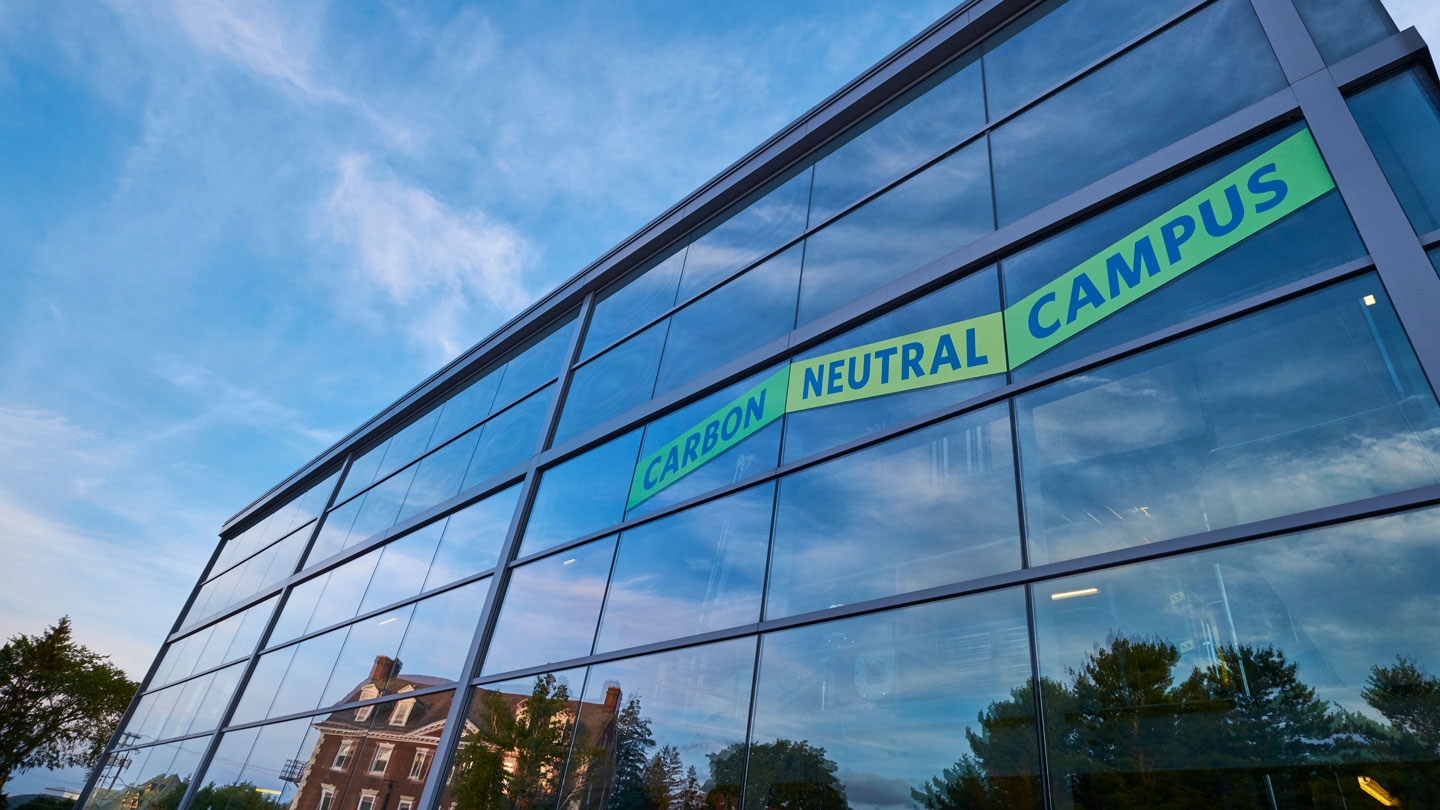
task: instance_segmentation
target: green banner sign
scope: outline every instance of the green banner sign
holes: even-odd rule
[[[1308,129],[1304,129],[1002,311],[791,363],[641,461],[633,474],[628,510],[788,413],[1002,373],[1029,361],[1289,215],[1333,189],[1334,184]]]

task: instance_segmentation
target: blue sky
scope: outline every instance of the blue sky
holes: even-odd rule
[[[953,4],[946,1],[798,0],[782,3],[407,2],[223,0],[7,0],[0,4],[0,514],[7,571],[0,597],[0,636],[35,631],[70,613],[79,639],[138,677],[145,670],[212,548],[223,520],[458,353],[908,38]],[[1395,0],[1392,12],[1437,41],[1431,0]],[[13,793],[78,779],[39,775],[15,781]]]

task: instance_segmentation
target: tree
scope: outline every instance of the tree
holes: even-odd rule
[[[32,769],[77,766],[93,767],[139,686],[102,656],[73,641],[69,617],[62,617],[57,624],[38,635],[15,635],[0,650],[0,800],[12,774]]]
[[[709,755],[712,788],[706,802],[714,810],[738,810],[740,785],[744,776],[747,784],[746,810],[849,810],[844,787],[836,776],[837,764],[826,757],[826,749],[801,741],[778,739],[773,742],[749,746],[748,773],[746,767],[746,745],[733,744],[716,754]]]

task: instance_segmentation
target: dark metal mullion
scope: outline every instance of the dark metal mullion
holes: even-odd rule
[[[590,666],[615,660],[697,646],[718,641],[819,624],[965,596],[1023,586],[1081,574],[1179,556],[1197,552],[1399,513],[1440,504],[1440,484],[1427,486],[1142,545],[1102,553],[874,599],[863,602],[672,639],[636,647],[490,674],[472,681],[476,685],[498,682],[560,669]]]
[[[225,708],[218,719],[212,735],[196,765],[196,771],[177,805],[180,810],[186,809],[201,786],[201,773],[209,767],[225,730],[247,688],[270,635],[283,611],[294,584],[293,570],[292,576],[286,579],[273,610],[245,664]],[[324,506],[311,528],[310,535],[295,564],[296,569],[300,568],[323,527],[328,511],[345,480],[354,456],[349,454],[344,460]]]
[[[500,604],[511,574],[508,563],[514,559],[523,535],[525,523],[535,499],[540,471],[538,460],[554,435],[594,307],[597,295],[592,291],[586,295],[577,310],[574,332],[562,362],[560,375],[534,450],[529,460],[513,516],[463,665],[462,674],[436,747],[428,778],[415,806],[416,810],[436,810],[461,740],[465,720],[474,690],[470,686],[493,634]]]

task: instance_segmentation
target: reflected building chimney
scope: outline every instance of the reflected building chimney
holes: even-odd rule
[[[398,675],[400,671],[402,662],[384,655],[376,655],[370,676],[371,682],[382,688],[388,680]]]

